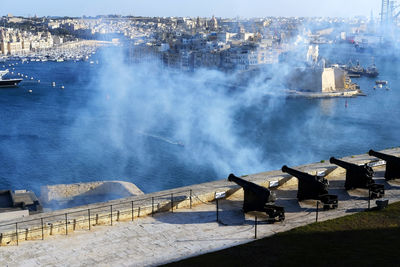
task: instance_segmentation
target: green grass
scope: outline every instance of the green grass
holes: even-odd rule
[[[387,209],[380,211],[363,212],[323,222],[311,224],[266,238],[242,245],[172,263],[167,266],[354,266],[400,266],[400,260],[398,256],[400,249],[400,202],[389,205]]]

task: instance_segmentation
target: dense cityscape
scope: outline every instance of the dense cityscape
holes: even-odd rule
[[[85,58],[72,56],[66,57],[63,49],[77,49],[86,46],[98,46],[111,43],[124,45],[130,47],[129,57],[132,62],[138,62],[159,60],[166,66],[188,71],[204,67],[225,70],[249,70],[270,64],[277,63],[281,54],[297,48],[297,46],[312,44],[333,44],[343,42],[353,43],[358,49],[366,49],[380,45],[385,37],[384,43],[397,40],[387,40],[387,36],[382,35],[382,25],[379,19],[374,17],[345,19],[341,18],[264,18],[251,19],[195,18],[178,18],[172,17],[166,18],[106,16],[77,18],[32,18],[14,17],[10,14],[1,18],[0,23],[0,53],[2,60],[9,58],[37,58],[45,60],[69,59],[76,60]]]

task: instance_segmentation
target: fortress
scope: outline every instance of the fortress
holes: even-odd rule
[[[310,45],[307,52],[306,61],[290,57],[285,59],[288,62],[293,62],[289,64],[294,64],[290,69],[285,80],[285,85],[288,89],[289,94],[292,95],[311,97],[349,97],[363,94],[357,84],[352,82],[346,70],[335,64],[327,66],[326,65],[325,59],[320,59],[318,46]]]

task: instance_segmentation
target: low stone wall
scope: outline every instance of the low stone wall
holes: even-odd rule
[[[61,201],[70,200],[77,197],[88,197],[98,195],[103,195],[112,194],[120,196],[122,198],[139,195],[143,195],[143,192],[135,185],[131,183],[122,181],[100,181],[96,182],[83,183],[69,184],[64,184],[41,186],[41,201],[45,203],[53,201]]]
[[[107,202],[89,205],[46,213],[32,215],[23,220],[15,220],[0,224],[0,245],[11,245],[26,240],[32,240],[45,238],[50,235],[63,234],[69,234],[76,230],[88,230],[97,225],[111,225],[116,221],[123,221],[134,220],[139,217],[150,215],[154,213],[172,211],[175,209],[186,208],[214,200],[215,192],[225,192],[228,196],[242,189],[237,185],[226,180],[221,180],[212,182],[200,184],[137,196]],[[297,179],[285,174],[278,170],[249,175],[244,178],[247,180],[269,188],[271,184],[278,184],[278,189],[297,184]],[[331,180],[340,179],[344,179],[345,170],[326,161],[324,162],[315,163],[295,167],[295,168],[311,174],[324,174],[326,178]],[[376,161],[378,160],[365,154],[343,158],[343,160],[359,164]],[[400,156],[400,149],[396,148],[383,151],[383,153],[388,153],[393,155]]]

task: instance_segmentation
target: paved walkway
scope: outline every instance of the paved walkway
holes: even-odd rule
[[[123,222],[117,223],[113,226],[101,226],[93,227],[91,231],[77,231],[67,236],[54,236],[43,241],[29,241],[23,242],[18,246],[10,246],[0,247],[0,266],[57,266],[61,265],[74,266],[147,266],[156,265],[236,245],[254,240],[254,218],[251,214],[244,216],[241,210],[242,193],[236,193],[228,199],[220,201],[220,217],[221,223],[216,223],[215,203],[204,204],[188,209],[180,209],[170,213],[163,213],[157,214],[153,217],[144,217],[132,222]],[[258,227],[258,237],[264,237],[315,221],[315,202],[299,203],[295,200],[296,188],[288,188],[278,191],[279,200],[277,204],[285,206],[286,212],[286,220],[282,223],[271,224],[261,223]],[[343,181],[332,181],[330,193],[339,195],[339,209],[319,213],[319,220],[325,220],[342,216],[364,210],[368,206],[366,190],[356,190],[348,192],[342,189]],[[387,183],[380,177],[379,182],[386,184],[386,197],[392,202],[400,200],[400,183]],[[371,205],[375,206],[374,200]]]

